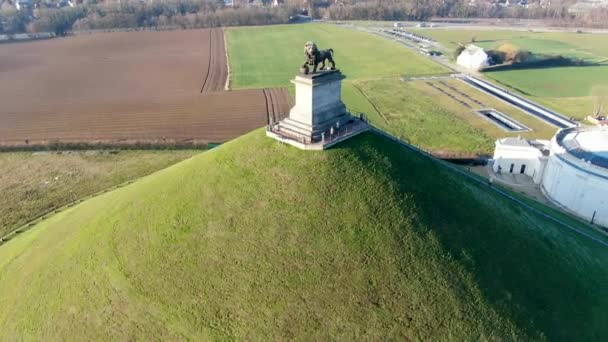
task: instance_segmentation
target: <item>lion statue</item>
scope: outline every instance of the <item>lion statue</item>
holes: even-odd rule
[[[320,70],[325,70],[325,62],[328,61],[331,65],[331,70],[335,70],[335,63],[333,57],[333,49],[319,50],[317,46],[314,42],[306,42],[304,50],[306,59],[304,63],[301,68],[305,74],[308,74],[309,70],[308,66],[313,66],[312,73],[317,73],[318,65],[321,64]]]

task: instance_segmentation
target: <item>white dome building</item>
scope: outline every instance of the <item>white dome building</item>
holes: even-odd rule
[[[580,217],[595,224],[608,227],[608,127],[574,127],[560,130],[550,142],[539,140],[527,140],[519,138],[508,138],[497,140],[492,167],[495,174],[519,174],[533,178],[533,182],[540,185],[541,190],[548,199]]]
[[[489,66],[489,61],[488,56],[481,47],[473,45],[468,45],[460,54],[457,58],[456,63],[466,68],[477,71]]]
[[[608,227],[608,129],[593,127],[575,127],[559,131],[551,141],[550,155],[543,174],[541,188],[548,198],[583,218],[596,224]]]

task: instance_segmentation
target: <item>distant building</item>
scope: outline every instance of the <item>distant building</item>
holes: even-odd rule
[[[483,49],[477,46],[473,45],[468,45],[461,53],[457,58],[457,64],[472,70],[479,70],[489,66],[489,61],[488,56]]]
[[[596,9],[608,8],[608,0],[583,0],[585,1],[580,1],[576,3],[568,8],[568,12],[571,14],[582,14],[590,12]]]
[[[495,173],[513,173],[524,174],[532,178],[535,184],[540,184],[542,191],[547,198],[558,205],[579,216],[598,225],[608,227],[608,127],[573,127],[560,130],[550,141],[528,140],[517,138],[505,138],[497,141],[492,168]]]
[[[542,176],[549,154],[549,148],[550,142],[545,140],[527,140],[520,137],[510,137],[497,140],[495,144],[495,150],[493,160],[493,172],[498,173],[525,174],[532,178],[535,184],[541,184]]]
[[[32,9],[33,7],[33,1],[31,0],[15,0],[14,3],[16,9],[19,10]]]

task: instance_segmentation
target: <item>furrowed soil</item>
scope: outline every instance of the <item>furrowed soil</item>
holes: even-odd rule
[[[222,29],[213,29],[208,32],[210,32],[209,43],[208,66],[201,89],[201,93],[204,93],[218,91],[223,91],[228,75],[227,65],[224,40],[224,34]]]
[[[263,90],[224,91],[228,70],[222,29],[159,32],[122,32],[86,35],[42,41],[4,45],[0,52],[0,145],[20,145],[56,142],[84,142],[125,143],[136,142],[225,141],[268,123],[267,99]],[[288,107],[280,107],[279,112],[288,112]]]
[[[268,123],[278,122],[288,116],[288,112],[283,109],[287,108],[291,108],[294,104],[291,98],[288,93],[282,88],[266,88],[263,90],[266,99],[266,103],[268,115]]]

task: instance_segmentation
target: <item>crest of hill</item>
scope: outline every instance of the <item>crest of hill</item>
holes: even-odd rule
[[[426,340],[526,340],[530,339],[587,340],[605,339],[608,335],[605,313],[607,305],[608,253],[601,247],[524,211],[446,169],[378,135],[366,133],[326,152],[306,152],[276,143],[259,130],[129,185],[85,202],[42,223],[0,247],[0,332],[2,338],[46,339],[201,339],[205,338],[288,339],[296,337],[341,339],[390,337]]]

